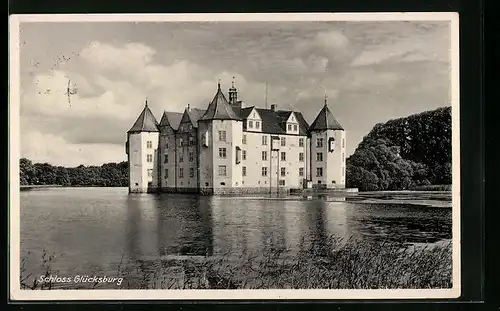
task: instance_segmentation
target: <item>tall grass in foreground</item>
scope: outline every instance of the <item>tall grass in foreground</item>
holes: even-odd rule
[[[202,257],[202,260],[181,259],[177,260],[138,261],[121,264],[114,276],[123,277],[125,281],[119,286],[115,285],[107,288],[140,289],[321,289],[396,289],[450,288],[452,264],[451,260],[452,248],[451,243],[422,247],[405,245],[391,242],[364,242],[351,239],[344,241],[339,238],[331,238],[322,244],[314,243],[293,254],[284,249],[267,248],[261,253],[236,256],[230,252],[217,256]],[[23,289],[49,289],[55,287],[44,284],[44,288],[34,285],[21,275]],[[97,284],[87,284],[87,288],[102,288]],[[109,272],[98,274],[111,276]],[[51,271],[45,271],[45,275],[50,275]]]

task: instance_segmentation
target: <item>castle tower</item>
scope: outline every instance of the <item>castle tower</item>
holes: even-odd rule
[[[238,92],[236,86],[235,88],[235,84],[234,77],[233,78],[232,85],[228,92],[229,96],[229,102],[234,112],[238,115],[240,115],[242,107],[242,101],[239,101],[238,98]]]
[[[221,90],[219,82],[217,91],[204,114],[198,121],[199,166],[200,174],[200,191],[205,194],[224,193],[234,192],[234,188],[241,187],[242,178],[241,161],[241,146],[243,126],[240,116],[234,111],[232,106],[228,101]]]
[[[235,104],[237,101],[237,89],[235,87],[234,80],[234,76],[233,78],[232,85],[228,92],[229,96],[229,103],[231,104]]]
[[[314,186],[320,188],[345,188],[345,172],[346,162],[345,158],[346,134],[343,128],[333,115],[328,106],[326,95],[323,107],[309,128],[311,134],[310,149],[311,166],[310,170],[311,174],[311,179]]]
[[[153,114],[149,108],[146,100],[144,108],[132,127],[127,133],[126,153],[128,157],[129,171],[129,192],[137,193],[150,192],[154,192],[158,189],[159,171],[159,153],[157,149],[159,140],[159,125]]]

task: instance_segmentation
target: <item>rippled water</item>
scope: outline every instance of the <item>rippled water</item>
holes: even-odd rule
[[[214,256],[228,252],[235,255],[261,251],[265,247],[280,248],[292,253],[298,251],[303,243],[326,240],[331,236],[346,238],[353,237],[370,241],[379,239],[415,243],[431,243],[451,239],[451,208],[441,207],[443,198],[420,198],[371,197],[335,198],[329,197],[247,198],[162,194],[128,194],[126,188],[55,188],[21,192],[21,257],[31,254],[26,269],[35,274],[41,271],[40,262],[44,251],[55,254],[57,259],[51,266],[61,274],[90,274],[92,270],[113,271],[121,260],[152,260],[167,256]],[[449,203],[449,197],[443,201]]]

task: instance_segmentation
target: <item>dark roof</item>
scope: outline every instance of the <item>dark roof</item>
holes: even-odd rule
[[[203,116],[198,120],[241,120],[241,118],[236,114],[231,106],[222,92],[219,83],[217,92],[212,100]]]
[[[326,104],[325,104],[321,111],[319,113],[316,118],[311,125],[309,129],[310,131],[321,130],[344,130],[340,124],[335,118],[330,110]]]
[[[308,135],[308,125],[303,116],[300,112],[292,111],[275,111],[270,109],[266,109],[256,108],[261,117],[262,121],[262,133],[279,134],[286,134],[286,128],[282,127],[282,123],[287,120],[291,113],[294,112],[297,118],[299,125],[299,135],[304,136]]]
[[[146,104],[143,110],[128,133],[149,132],[157,132],[159,131],[158,126],[159,125],[156,119],[146,103]]]
[[[172,112],[164,111],[160,124],[162,126],[166,125],[170,125],[174,130],[177,130],[180,124],[183,114],[184,113]]]
[[[192,124],[195,129],[198,125],[197,123],[200,118],[206,113],[206,110],[195,108],[188,110],[188,114],[192,123]]]
[[[248,118],[248,117],[253,109],[254,109],[254,106],[250,106],[252,107],[246,107],[241,109],[240,112],[240,117],[244,119]]]

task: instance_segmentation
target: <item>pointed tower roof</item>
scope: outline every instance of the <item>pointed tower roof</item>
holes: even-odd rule
[[[159,131],[158,127],[158,123],[148,106],[147,99],[143,110],[128,133],[151,132],[157,132]]]
[[[325,100],[323,108],[321,110],[311,125],[309,129],[310,131],[329,130],[344,130],[343,128],[338,121],[337,121],[328,107],[327,102],[327,98],[325,95]]]
[[[218,89],[213,99],[210,103],[206,111],[203,116],[199,119],[200,121],[211,120],[242,120],[235,112],[229,103],[221,90],[220,83],[218,83]]]

